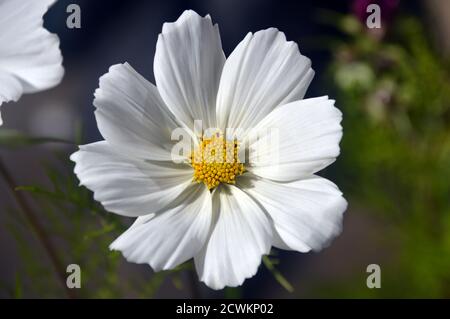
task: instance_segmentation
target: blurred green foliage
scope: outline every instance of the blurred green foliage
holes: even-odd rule
[[[427,31],[417,18],[401,17],[395,20],[384,35],[372,33],[351,16],[344,16],[336,21],[346,37],[335,47],[333,62],[328,69],[336,93],[337,104],[344,112],[344,134],[337,170],[337,184],[342,187],[350,203],[359,202],[389,227],[387,233],[379,236],[392,254],[389,265],[383,265],[382,289],[369,290],[364,286],[365,278],[354,278],[354,283],[342,282],[327,291],[330,295],[345,297],[450,297],[450,65],[430,43]]]
[[[45,143],[57,143],[72,144],[69,142],[58,138],[36,137],[30,136],[18,131],[1,128],[0,133],[0,147],[7,149],[15,149],[26,146],[30,146]]]
[[[15,191],[31,194],[46,234],[54,243],[62,265],[77,264],[81,266],[81,278],[82,288],[74,291],[76,298],[125,298],[129,297],[144,298],[149,298],[153,296],[169,274],[187,270],[192,271],[189,264],[182,265],[170,272],[162,272],[154,274],[150,271],[141,271],[125,277],[121,270],[121,258],[120,253],[109,251],[108,245],[127,228],[129,221],[116,215],[106,212],[99,203],[93,200],[92,193],[85,188],[78,186],[78,181],[73,173],[73,168],[65,156],[60,159],[60,165],[48,165],[46,171],[51,183],[51,187],[31,186],[16,187]],[[45,257],[46,255],[39,243],[30,246],[30,242],[36,242],[36,238],[30,239],[30,227],[29,223],[20,211],[12,211],[11,221],[7,226],[16,240],[22,260],[21,269],[17,270],[16,288],[5,287],[11,297],[22,297],[22,290],[28,293],[24,297],[37,296],[41,298],[50,297],[66,297],[64,283],[59,281],[54,268]]]

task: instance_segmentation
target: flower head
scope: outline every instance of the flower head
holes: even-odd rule
[[[302,99],[314,74],[309,59],[301,55],[295,43],[286,41],[284,34],[273,28],[248,34],[227,59],[223,52],[217,25],[213,25],[209,16],[201,17],[193,11],[185,11],[176,22],[165,24],[158,39],[154,63],[156,86],[148,82],[126,63],[113,66],[100,80],[100,86],[95,93],[96,119],[104,141],[82,146],[71,158],[76,163],[75,171],[81,183],[93,191],[95,199],[101,202],[107,210],[120,215],[137,217],[135,223],[111,245],[111,249],[118,250],[131,262],[149,264],[155,271],[173,268],[193,257],[199,278],[213,289],[241,285],[245,279],[255,275],[263,254],[268,254],[272,246],[302,252],[321,249],[340,232],[343,213],[347,205],[337,187],[329,181],[314,174],[333,162],[339,153],[339,142],[342,136],[341,113],[327,97]],[[173,140],[180,127],[187,133],[188,139]],[[174,144],[180,146],[185,152],[174,152]],[[200,120],[203,128],[198,132],[196,123]],[[276,136],[276,143],[268,143]]]
[[[57,36],[49,33],[43,26],[43,16],[49,8],[56,0],[0,0],[0,106],[6,102],[18,100],[23,93],[32,93],[48,89],[60,83],[64,72],[62,65],[62,57],[59,48],[59,40]],[[0,115],[0,126],[2,121]]]

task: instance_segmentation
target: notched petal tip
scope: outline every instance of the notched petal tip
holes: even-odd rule
[[[175,31],[176,31],[177,28],[183,27],[184,24],[189,22],[190,21],[194,22],[209,21],[212,26],[212,20],[210,15],[208,14],[203,17],[193,10],[185,10],[179,17],[176,21],[172,22],[167,22],[163,23],[162,32],[163,34],[168,33]]]

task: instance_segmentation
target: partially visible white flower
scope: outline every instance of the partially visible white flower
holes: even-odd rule
[[[137,217],[136,222],[111,245],[111,249],[120,250],[128,261],[149,264],[154,270],[171,269],[192,258],[201,281],[213,289],[241,285],[245,279],[256,274],[262,255],[269,253],[271,247],[306,252],[323,248],[341,231],[342,216],[347,204],[338,188],[331,182],[314,174],[332,163],[339,154],[339,143],[342,136],[341,113],[327,97],[302,100],[314,74],[309,59],[301,55],[295,42],[287,42],[284,34],[273,28],[247,35],[227,59],[224,55],[217,25],[213,25],[209,16],[203,18],[192,11],[186,11],[175,23],[165,23],[158,39],[154,63],[154,70],[157,87],[143,78],[127,63],[112,66],[107,74],[100,78],[100,86],[95,93],[96,120],[104,141],[83,146],[71,156],[80,182],[94,192],[94,198],[102,203],[107,210],[123,216]],[[171,150],[174,144],[170,133],[177,127],[193,128],[195,120],[202,120],[205,128],[236,128],[248,133],[250,129],[263,133],[277,127],[281,143],[267,147],[264,136],[247,146],[261,155],[262,161],[248,164],[233,159],[233,163],[205,162],[200,154],[213,143],[228,145],[232,155],[237,153],[236,145],[244,145],[249,136],[243,136],[236,142],[219,135],[195,141],[195,149],[180,165],[172,161]],[[270,157],[279,153],[279,159],[274,168]]]
[[[59,84],[63,76],[62,57],[59,47],[59,40],[57,36],[48,32],[43,26],[43,17],[49,7],[57,0],[0,0],[0,106],[5,102],[16,101],[25,93],[32,93],[48,89]],[[0,125],[3,123],[0,116]]]

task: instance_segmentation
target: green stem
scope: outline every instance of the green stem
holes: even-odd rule
[[[263,263],[266,267],[273,275],[277,282],[290,293],[294,293],[294,289],[293,287],[285,277],[278,271],[273,263],[268,256],[263,256],[262,259]]]

